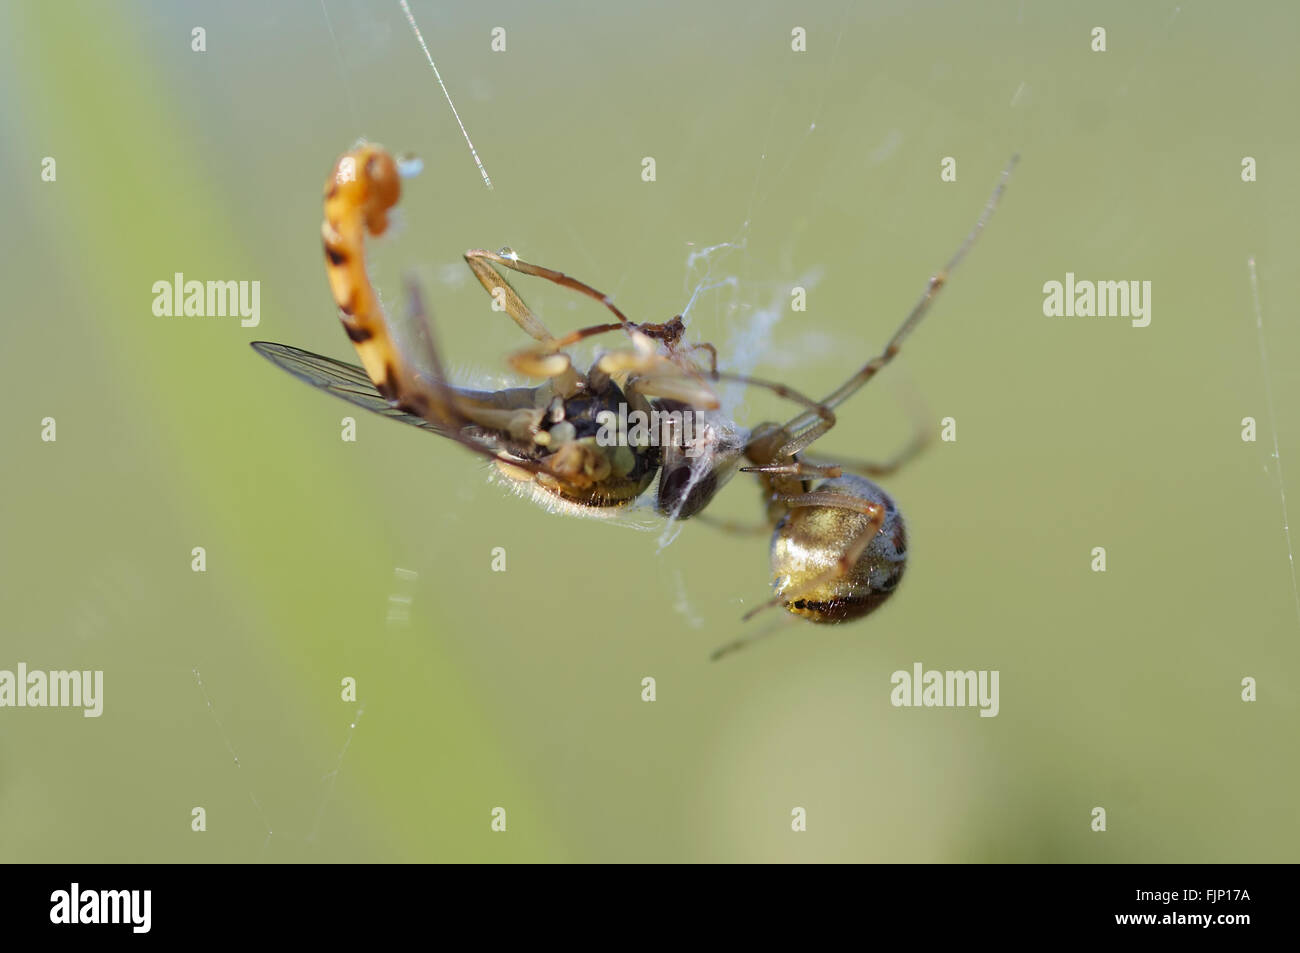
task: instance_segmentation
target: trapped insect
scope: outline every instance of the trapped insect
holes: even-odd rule
[[[253,342],[255,350],[297,378],[366,409],[436,433],[493,462],[503,475],[555,511],[588,515],[628,508],[655,484],[653,507],[664,517],[683,520],[701,512],[737,472],[753,473],[763,489],[771,535],[772,597],[744,616],[778,605],[809,621],[838,624],[865,616],[884,602],[900,583],[908,553],[904,521],[891,496],[869,478],[892,472],[920,448],[921,440],[891,462],[819,461],[805,451],[836,425],[835,410],[892,360],[990,219],[1017,159],[1003,171],[978,220],[944,270],[937,274],[881,352],[820,401],[781,384],[718,370],[716,350],[709,344],[684,344],[681,315],[661,324],[631,322],[605,294],[560,272],[521,261],[512,251],[469,250],[464,257],[477,279],[535,344],[509,357],[513,369],[541,383],[492,391],[470,389],[449,383],[417,287],[408,280],[409,318],[404,326],[386,315],[366,274],[364,237],[382,235],[401,192],[401,167],[383,147],[364,143],[340,157],[326,184],[322,233],[329,282],[345,332],[357,350],[361,368],[282,344]],[[617,320],[554,336],[516,293],[501,269],[539,277],[602,302]],[[719,416],[720,403],[712,383],[724,380],[766,389],[800,407],[790,420],[743,429]],[[583,373],[565,350],[582,340],[610,332],[623,332],[630,346],[604,353]],[[611,442],[608,422],[632,411],[669,420],[667,441],[621,431]],[[705,421],[689,441],[682,438],[686,419]]]

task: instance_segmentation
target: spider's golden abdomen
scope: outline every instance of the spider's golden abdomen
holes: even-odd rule
[[[860,619],[881,605],[898,586],[906,563],[907,543],[904,521],[891,497],[875,483],[853,474],[824,481],[816,490],[849,495],[886,507],[884,521],[855,564],[844,575],[805,589],[812,581],[830,575],[855,539],[870,527],[871,516],[837,506],[801,506],[790,510],[775,526],[770,551],[773,573],[773,585],[778,597],[787,592],[799,592],[798,598],[781,603],[788,611],[811,621],[830,624]]]

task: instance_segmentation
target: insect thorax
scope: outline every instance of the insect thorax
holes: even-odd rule
[[[585,389],[570,397],[554,396],[547,404],[531,441],[505,440],[502,449],[520,459],[545,463],[562,477],[510,468],[508,462],[501,469],[514,479],[532,482],[536,488],[577,507],[620,507],[632,503],[650,486],[660,466],[661,452],[657,443],[632,441],[616,422],[628,416],[629,398],[617,384],[605,377],[597,388]],[[638,410],[647,409],[644,401],[634,398],[631,404]]]

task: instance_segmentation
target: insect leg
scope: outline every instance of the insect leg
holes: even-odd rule
[[[610,297],[588,285],[561,272],[522,261],[511,252],[503,254],[480,249],[471,249],[463,256],[486,290],[493,295],[499,287],[503,291],[508,312],[524,330],[539,341],[546,342],[553,337],[527,307],[496,266],[505,267],[520,273],[543,278],[600,302],[616,316],[621,326],[634,327],[633,323],[614,305]]]

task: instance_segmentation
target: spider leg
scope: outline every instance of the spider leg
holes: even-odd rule
[[[910,443],[893,457],[883,461],[849,460],[837,460],[836,466],[842,470],[870,477],[890,475],[921,453],[933,441],[929,430],[919,430]],[[806,455],[800,460],[817,465],[828,463],[821,458]]]
[[[847,460],[838,457],[833,463],[828,458],[802,452],[824,434],[834,422],[833,414],[829,426],[825,420],[814,421],[807,430],[792,437],[781,449],[786,454],[801,453],[800,461],[815,467],[830,467],[867,476],[885,476],[895,472],[923,451],[932,441],[932,431],[926,422],[925,415],[914,406],[911,411],[914,423],[912,439],[897,455],[883,461]]]
[[[705,513],[695,516],[696,520],[724,532],[736,535],[757,535],[770,533],[772,528],[767,522],[748,523],[732,520],[713,517]]]
[[[690,389],[673,386],[673,394],[663,391],[663,379],[681,375],[679,363],[656,353],[647,341],[639,341],[634,334],[634,347],[605,354],[598,363],[600,369],[611,375],[621,373],[635,375],[638,379],[630,386],[637,387],[639,379],[647,381],[639,389],[648,396],[666,397],[693,403],[689,396],[680,396]],[[767,390],[783,398],[803,406],[825,425],[818,435],[833,426],[835,417],[832,411],[793,388],[783,384],[748,375],[742,375],[725,371],[699,369],[699,377],[691,376],[700,386],[694,393],[707,396],[709,402],[692,404],[703,409],[715,409],[718,405],[716,396],[703,381],[730,381]],[[707,349],[717,357],[712,345],[704,344],[692,346]]]
[[[779,451],[782,456],[791,456],[801,452],[821,437],[833,427],[835,420],[834,415],[818,420],[800,434],[791,438]],[[818,406],[828,414],[833,413],[823,404]]]
[[[1014,155],[1002,172],[997,183],[976,223],[944,269],[930,278],[922,295],[879,355],[869,361],[820,403],[832,410],[848,399],[897,355],[904,340],[924,318],[935,298],[946,284],[951,274],[959,265],[984,229],[997,207],[1018,157]],[[787,429],[793,433],[802,431],[813,422],[805,413],[788,422]]]
[[[804,459],[785,463],[773,463],[741,467],[740,471],[745,472],[804,477],[821,477],[832,478],[841,476],[843,471],[842,466],[838,464],[828,465],[822,465],[811,463]]]
[[[835,415],[828,407],[815,401],[793,388],[783,384],[751,376],[715,370],[705,375],[711,379],[731,381],[768,390],[778,396],[803,406],[827,425],[826,430],[835,424]]]
[[[777,621],[772,625],[755,633],[744,635],[715,649],[710,655],[710,661],[717,661],[773,635],[792,623],[794,620],[787,619]]]

